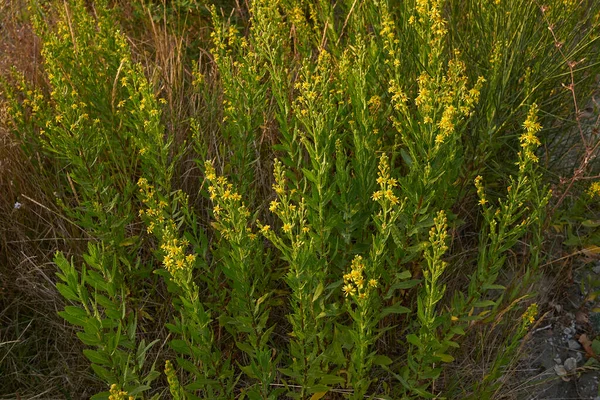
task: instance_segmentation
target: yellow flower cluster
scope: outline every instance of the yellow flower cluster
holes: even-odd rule
[[[337,92],[328,89],[331,75],[332,62],[329,53],[323,49],[319,52],[316,71],[311,71],[308,69],[303,69],[301,78],[295,83],[294,88],[299,91],[299,95],[295,99],[293,105],[294,110],[299,116],[307,117],[312,109],[314,109],[318,103],[320,107],[327,107],[326,102],[331,101],[331,96],[322,96],[329,91],[333,95]]]
[[[154,232],[156,227],[163,227],[165,223],[164,212],[168,204],[163,200],[157,201],[154,186],[149,184],[147,178],[139,178],[138,183],[139,191],[142,195],[142,202],[147,209],[139,209],[139,217],[147,216],[149,220],[147,228],[147,232],[151,234]]]
[[[164,268],[174,277],[180,273],[192,270],[196,260],[196,255],[192,254],[186,255],[185,249],[190,246],[187,240],[178,239],[176,223],[170,218],[165,218],[168,203],[163,200],[158,200],[153,185],[149,185],[147,178],[140,178],[138,181],[139,190],[142,195],[142,202],[146,208],[139,211],[139,215],[147,219],[147,229],[148,233],[156,233],[161,241],[160,249],[164,252],[163,261]]]
[[[173,230],[174,226],[166,229],[161,246],[161,250],[164,252],[163,263],[164,267],[174,276],[181,271],[189,271],[193,269],[196,259],[196,255],[192,254],[186,255],[185,249],[189,246],[189,242],[184,239],[181,240],[176,237]]]
[[[213,166],[209,160],[205,162],[206,177],[211,184],[208,188],[210,198],[213,202],[217,202],[220,200],[235,202],[239,203],[242,199],[241,195],[233,190],[233,185],[228,182],[227,178],[221,176],[217,177]],[[214,215],[218,215],[216,211]]]
[[[381,108],[381,100],[380,96],[376,95],[374,95],[368,100],[367,104],[369,107],[369,111],[374,114],[375,113]]]
[[[372,198],[375,201],[386,201],[394,205],[399,203],[398,197],[394,194],[393,189],[398,186],[398,181],[390,176],[390,168],[388,159],[387,155],[383,154],[380,159],[378,176],[377,181],[378,185],[380,186],[380,190],[373,193]]]
[[[206,161],[205,164],[206,177],[210,184],[208,188],[210,198],[214,204],[213,211],[215,222],[211,225],[222,234],[226,239],[231,241],[240,242],[248,238],[254,240],[256,236],[248,226],[249,222],[250,213],[245,205],[242,201],[241,195],[234,190],[233,185],[228,182],[227,178],[221,176],[217,177],[213,166],[210,161]]]
[[[523,314],[522,317],[522,325],[525,330],[527,328],[534,323],[538,313],[538,307],[537,303],[532,303]]]
[[[538,163],[538,158],[535,154],[535,150],[541,145],[539,139],[536,135],[542,128],[538,121],[537,113],[538,109],[538,105],[534,103],[529,110],[527,118],[523,125],[525,131],[520,138],[520,142],[522,149],[520,153],[520,161],[518,162],[521,172],[529,162],[534,163]]]
[[[307,209],[303,197],[295,203],[291,200],[298,197],[298,193],[295,188],[287,192],[286,187],[287,185],[285,175],[285,171],[282,164],[279,160],[275,159],[274,172],[275,183],[272,185],[277,195],[277,199],[270,202],[269,210],[280,218],[283,224],[282,231],[290,236],[295,240],[297,244],[302,244],[304,239],[302,237],[310,232],[310,227],[307,223],[306,216]],[[270,230],[270,226],[258,224],[262,233],[270,240],[275,240],[275,234]]]
[[[112,384],[110,388],[110,394],[108,398],[110,400],[134,400],[134,396],[128,396],[128,392],[119,389],[118,385],[114,384]]]
[[[235,26],[231,25],[228,27],[218,27],[210,33],[213,44],[211,51],[214,58],[215,62],[219,62],[222,56],[229,56],[231,53],[231,49],[236,43],[239,37],[239,32]],[[216,7],[212,6],[211,9],[211,13],[215,20],[219,20],[217,16]]]
[[[297,40],[308,40],[311,35],[311,29],[304,12],[299,6],[294,6],[288,13],[289,22],[292,26],[296,36]]]
[[[437,125],[441,132],[436,136],[435,143],[440,144],[454,132],[455,125],[454,124],[454,120],[457,113],[454,106],[450,105],[445,108],[443,112],[441,120],[439,121]]]
[[[407,104],[408,98],[402,90],[400,86],[396,80],[392,79],[389,83],[389,87],[388,91],[392,96],[391,101],[393,106],[396,111],[407,111]]]
[[[441,0],[417,0],[416,9],[419,16],[419,23],[428,22],[429,28],[436,41],[439,41],[447,33],[446,22],[442,17],[441,12]]]
[[[351,271],[343,276],[344,282],[343,290],[345,297],[358,295],[358,299],[362,300],[368,296],[369,290],[377,287],[378,283],[376,279],[369,279],[367,283],[365,275],[365,265],[362,256],[356,255],[351,264]]]
[[[600,197],[600,181],[596,181],[591,184],[588,190],[588,194],[592,197]]]
[[[447,218],[445,213],[442,209],[434,219],[434,226],[430,230],[429,235],[430,243],[438,252],[442,254],[446,252],[448,248],[446,241],[448,237],[447,229],[448,227],[447,222]]]
[[[387,56],[384,62],[385,64],[389,64],[391,59],[395,67],[399,66],[399,56],[397,48],[400,40],[396,36],[396,28],[393,17],[390,13],[385,2],[381,3],[382,27],[380,34],[383,39],[383,48]]]
[[[167,381],[169,385],[169,388],[174,398],[179,394],[180,388],[179,380],[178,380],[175,369],[174,369],[170,360],[166,360],[165,367],[164,371],[167,378]]]
[[[485,193],[482,181],[484,179],[480,175],[476,177],[474,181],[477,192],[479,199],[479,204],[483,206],[487,203],[486,196],[485,198]]]
[[[597,181],[593,183],[589,186],[588,193],[591,197],[600,197],[600,181]]]

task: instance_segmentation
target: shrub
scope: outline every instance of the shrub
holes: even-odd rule
[[[70,303],[58,314],[76,327],[95,375],[110,389],[93,398],[161,398],[168,390],[173,398],[322,398],[326,396],[350,398],[490,398],[500,389],[501,377],[538,314],[529,289],[541,270],[546,232],[572,185],[557,187],[559,195],[552,198],[550,162],[559,152],[544,155],[542,149],[573,135],[562,122],[574,117],[581,130],[577,95],[586,93],[598,70],[597,33],[600,4],[553,0],[543,7],[523,0],[501,1],[318,2],[257,0],[229,18],[212,4],[200,21],[211,24],[210,41],[200,40],[211,51],[197,60],[182,56],[186,72],[177,90],[189,90],[186,112],[160,97],[161,88],[149,66],[140,63],[136,49],[119,28],[119,7],[100,0],[89,9],[82,0],[61,3],[31,4],[31,17],[42,42],[44,85],[34,86],[16,71],[4,83],[12,129],[40,173],[54,177],[56,201],[69,221],[90,240],[86,251],[55,255],[59,292]],[[473,339],[502,330],[503,343],[480,378],[453,368]],[[581,136],[586,155],[571,182],[579,181],[590,169],[589,157],[596,154],[598,141]],[[177,140],[174,125],[164,124],[163,113],[190,116],[186,140]],[[185,187],[176,175],[190,159],[201,173],[196,182]],[[195,2],[178,2],[168,13],[200,10]]]

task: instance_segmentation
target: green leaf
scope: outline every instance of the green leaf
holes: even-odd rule
[[[422,343],[419,338],[419,337],[414,334],[410,334],[406,336],[406,338],[409,343],[414,345],[418,347],[422,347]]]
[[[317,184],[317,180],[313,172],[305,168],[302,168],[302,171],[305,177],[311,182],[315,184]]]
[[[422,281],[418,279],[410,279],[412,280],[408,280],[400,282],[399,282],[393,285],[394,290],[401,289],[409,289],[417,285]]]
[[[169,344],[170,347],[175,351],[181,354],[191,356],[192,352],[188,344],[184,341],[180,339],[173,339]]]
[[[325,385],[330,385],[341,384],[347,381],[346,380],[346,379],[339,376],[333,375],[324,375],[319,379],[319,383]]]
[[[200,376],[196,377],[196,381],[192,383],[185,386],[185,389],[188,390],[193,391],[202,389],[208,386],[217,384],[218,382],[217,380],[204,378]]]
[[[76,334],[77,336],[84,344],[92,346],[98,345],[102,344],[99,338],[95,334],[91,334],[84,332],[77,332]]]
[[[110,392],[100,392],[90,397],[90,400],[108,400],[109,396],[110,396]]]
[[[74,301],[78,301],[79,299],[75,291],[68,286],[64,284],[60,283],[56,283],[56,287],[63,297],[68,300]]]
[[[112,366],[112,363],[110,359],[107,355],[102,352],[97,351],[89,349],[84,349],[83,354],[93,363],[110,367]]]
[[[506,288],[505,286],[498,284],[491,284],[487,285],[484,285],[482,286],[483,290],[505,290]]]
[[[330,388],[328,386],[320,384],[315,385],[311,386],[308,389],[308,393],[312,393],[325,392],[329,391]]]
[[[117,382],[117,377],[111,372],[105,368],[100,366],[97,364],[91,364],[92,369],[93,369],[96,374],[100,379],[104,380],[105,383],[110,384]]]
[[[408,308],[403,306],[398,303],[397,304],[387,307],[383,309],[380,315],[380,318],[383,318],[391,314],[400,314],[409,313],[411,310]]]
[[[87,316],[84,318],[68,313],[70,312],[65,311],[62,311],[58,312],[59,317],[60,316],[68,322],[72,324],[73,325],[83,327],[87,324]]]
[[[582,226],[589,228],[595,228],[600,226],[600,220],[586,220],[581,222]]]
[[[373,364],[382,366],[386,366],[392,364],[393,361],[388,357],[384,355],[375,355],[373,358]]]
[[[161,376],[161,374],[160,372],[155,370],[151,370],[146,376],[143,381],[149,383],[155,380],[159,377]]]
[[[495,306],[496,304],[494,301],[490,300],[481,300],[483,301],[476,302],[473,307],[480,308],[492,306]]]
[[[403,148],[400,149],[400,154],[403,160],[410,169],[411,165],[412,167],[413,161],[411,157],[407,151]]]
[[[138,394],[148,390],[151,389],[151,386],[147,385],[140,385],[135,388],[131,390],[128,390],[128,395],[134,396]]]
[[[450,328],[450,331],[458,335],[465,335],[466,333],[462,327],[460,326],[454,326]]]
[[[403,280],[411,278],[412,274],[410,270],[405,270],[401,272],[396,274],[395,278],[397,279],[395,280]]]
[[[136,360],[140,368],[142,367],[145,360],[145,357],[148,350],[153,346],[160,341],[160,339],[156,339],[144,347],[145,341],[143,340],[139,343],[137,352],[136,353]]]
[[[449,363],[454,361],[455,360],[454,357],[448,354],[440,353],[436,353],[435,356],[439,357],[442,362],[444,362]]]
[[[252,356],[255,352],[253,348],[249,343],[245,342],[236,342],[236,345],[239,349]]]
[[[324,286],[322,282],[319,282],[319,283],[317,287],[313,296],[312,302],[315,302],[320,296],[323,292],[324,290]]]
[[[127,247],[132,245],[136,243],[138,241],[139,237],[140,236],[132,236],[123,240],[119,245],[119,246],[123,247]]]

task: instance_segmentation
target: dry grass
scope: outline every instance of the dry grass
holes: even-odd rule
[[[89,365],[83,356],[81,343],[74,334],[73,329],[56,312],[64,307],[64,302],[54,287],[54,266],[51,260],[55,249],[71,250],[78,234],[62,216],[51,197],[44,189],[52,186],[52,182],[34,167],[38,160],[35,154],[28,155],[23,152],[16,139],[8,133],[5,110],[0,110],[0,377],[0,398],[41,398],[79,398],[88,397],[97,391],[98,383],[89,372]],[[39,44],[24,16],[25,7],[22,0],[10,0],[0,5],[0,75],[7,76],[12,68],[22,71],[29,81],[43,86],[39,72]]]

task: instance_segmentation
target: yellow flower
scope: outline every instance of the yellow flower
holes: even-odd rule
[[[535,319],[538,313],[538,307],[537,303],[532,303],[527,309],[522,316],[522,323],[524,328],[528,328],[527,327],[535,322]]]
[[[354,293],[356,289],[352,284],[347,284],[343,287],[344,295],[346,296],[354,294]]]
[[[373,193],[372,198],[374,201],[378,201],[382,198],[383,194],[382,191],[377,191]]]
[[[376,288],[378,284],[377,280],[373,279],[370,279],[369,282],[369,286],[373,288]]]
[[[291,231],[292,227],[292,225],[288,223],[285,223],[282,228],[284,232],[289,233]]]
[[[588,194],[592,197],[600,196],[600,181],[596,181],[591,184],[588,190]]]
[[[276,200],[275,200],[271,202],[270,205],[269,209],[271,212],[275,212],[279,204]]]

